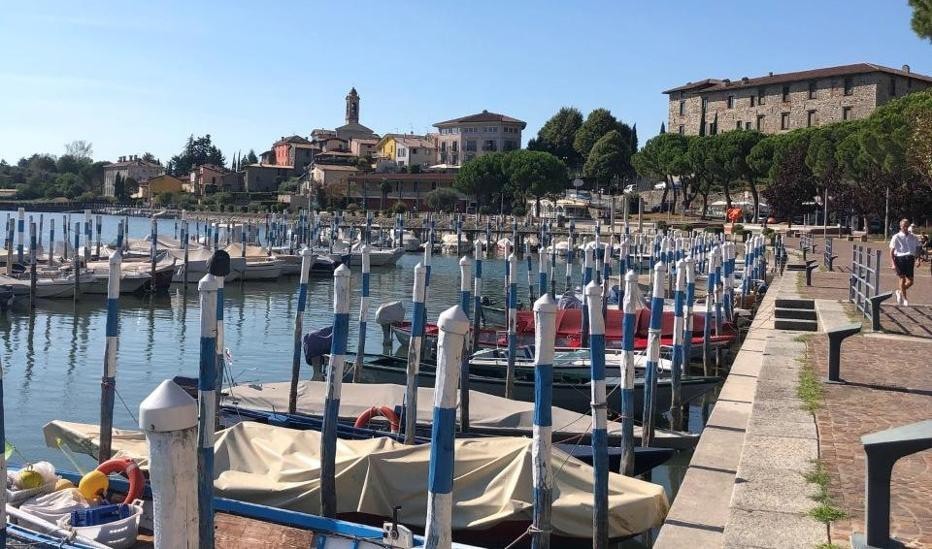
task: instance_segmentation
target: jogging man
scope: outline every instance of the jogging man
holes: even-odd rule
[[[900,280],[895,295],[898,305],[908,306],[907,291],[913,284],[916,255],[919,245],[919,240],[913,233],[908,230],[910,225],[908,219],[903,218],[899,223],[900,231],[893,236],[889,244],[891,259],[891,264]]]

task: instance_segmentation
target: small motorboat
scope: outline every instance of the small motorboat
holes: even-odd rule
[[[421,240],[410,231],[403,231],[401,238],[401,246],[405,252],[418,252],[420,249],[422,244]]]

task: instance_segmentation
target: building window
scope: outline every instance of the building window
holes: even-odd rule
[[[685,101],[680,99],[679,104],[679,116],[684,116],[685,114]]]
[[[783,86],[782,91],[782,101],[785,102],[789,101],[790,87],[788,86]]]
[[[410,152],[412,156],[417,154],[417,148],[412,148],[411,147]]]
[[[751,123],[752,122],[748,121],[745,124],[745,128],[746,130],[750,130],[751,128]]]
[[[817,86],[815,81],[810,81],[808,87],[808,99],[816,99]]]
[[[852,107],[850,106],[844,106],[842,109],[842,120],[846,121],[851,119]]]
[[[896,96],[896,78],[892,75],[889,80],[889,94],[892,98]]]
[[[789,129],[789,113],[781,113],[781,130],[785,130]]]
[[[518,148],[517,143],[514,141],[510,140],[506,140],[504,143],[503,148],[504,151],[508,151],[517,150]]]
[[[762,87],[758,89],[758,93],[757,100],[758,105],[764,105],[765,103],[765,96],[766,88]]]
[[[437,188],[437,183],[435,182],[431,182],[431,190],[436,190]]]
[[[756,105],[756,96],[752,96],[754,95],[750,96],[750,107],[755,107]]]
[[[683,135],[685,134],[685,130],[683,125],[679,125],[678,130],[679,135]]]
[[[811,110],[807,111],[807,127],[812,127],[816,125],[817,124],[816,111],[814,110]]]
[[[485,142],[484,140],[483,151],[486,152],[493,152],[497,151],[497,144],[495,140],[486,140]]]
[[[399,147],[397,150],[397,156],[400,157],[405,157],[406,155],[406,149],[402,147]]]
[[[708,98],[703,98],[702,101],[702,106],[703,110],[707,110],[708,106]]]
[[[454,165],[458,165],[459,163],[459,158],[457,154],[453,154],[451,157],[451,163]]]
[[[476,141],[477,140],[467,140],[465,150],[467,151],[474,152],[477,150]]]
[[[458,153],[458,143],[459,142],[455,141],[452,144],[452,152],[456,153],[457,151]]]
[[[843,83],[844,95],[849,96],[847,95],[852,95],[853,91],[853,85],[852,78],[849,76],[845,77]]]
[[[727,98],[727,108],[730,109],[734,108],[734,96],[730,94]]]
[[[765,115],[758,115],[756,119],[756,130],[761,131],[763,127],[764,123]]]
[[[717,131],[716,124],[712,122],[709,123],[709,127],[708,134],[711,135],[716,135]]]
[[[738,130],[742,129],[742,121],[738,120],[737,122],[736,120],[736,129]]]

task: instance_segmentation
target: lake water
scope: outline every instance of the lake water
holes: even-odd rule
[[[78,300],[40,300],[33,315],[22,302],[0,317],[0,357],[4,371],[6,437],[19,451],[14,461],[48,460],[61,467],[73,468],[60,450],[47,447],[42,435],[42,426],[53,419],[93,423],[99,422],[100,379],[103,369],[106,317],[105,296],[83,296]],[[196,285],[192,284],[186,292],[176,284],[166,296],[120,296],[120,332],[114,427],[135,429],[139,403],[163,380],[178,376],[197,376],[199,358],[199,309]],[[287,277],[275,282],[232,282],[224,289],[225,343],[233,358],[228,368],[237,383],[279,381],[290,379],[293,348],[293,331],[297,294],[297,277]],[[371,278],[371,312],[382,302],[402,299],[409,310],[414,267],[422,256],[407,253],[394,268],[374,269]],[[459,270],[457,257],[434,255],[427,308],[429,319],[434,319],[443,309],[458,303]],[[332,324],[332,277],[311,277],[304,332]],[[491,258],[483,263],[484,294],[502,302],[504,290],[504,260]],[[668,465],[654,471],[652,480],[665,486],[672,498],[688,463],[688,454],[680,454]],[[355,350],[360,283],[358,268],[352,274],[350,349]],[[381,328],[369,320],[366,350],[381,353]],[[142,238],[149,234],[149,220],[130,217],[130,238]],[[105,215],[103,232],[105,241],[114,239],[119,218]],[[174,220],[160,220],[159,234],[174,235]],[[694,407],[691,414],[691,429],[701,427],[702,409]],[[518,300],[527,303],[524,262]],[[61,240],[61,214],[56,214],[56,240]],[[564,266],[560,263],[558,285],[562,290]],[[48,239],[49,215],[45,215],[45,243]],[[80,458],[83,466],[91,461]]]

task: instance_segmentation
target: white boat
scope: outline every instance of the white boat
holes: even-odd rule
[[[83,293],[94,294],[107,294],[108,290],[110,270],[108,261],[92,261],[87,266],[87,272],[93,277],[93,281],[88,284],[81,286],[80,291]],[[150,272],[141,269],[132,264],[128,269],[121,269],[120,288],[120,294],[127,294],[134,293],[140,290],[151,278]]]
[[[453,254],[466,253],[471,251],[473,247],[471,242],[462,234],[458,246],[458,241],[456,233],[446,233],[441,238],[441,253]]]
[[[48,299],[72,298],[74,295],[74,276],[70,275],[51,278],[38,277],[36,287],[36,298]],[[27,279],[21,279],[0,275],[0,286],[10,286],[14,296],[28,296],[30,293],[30,281]],[[80,281],[81,284],[91,284],[95,279],[90,275],[82,274]]]
[[[405,252],[404,248],[382,249],[371,249],[370,245],[369,259],[371,267],[376,267],[393,266],[403,256]],[[350,262],[350,266],[361,266],[361,247],[357,243],[348,254],[351,256]],[[346,247],[341,254],[336,246],[333,253],[325,254],[336,262],[342,262]]]
[[[506,237],[502,237],[504,238],[499,239],[496,243],[497,250],[501,253],[506,253],[513,250],[513,244],[510,238]]]

